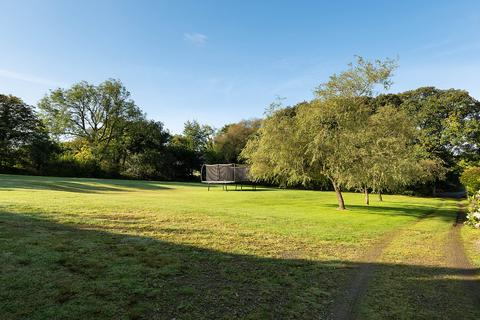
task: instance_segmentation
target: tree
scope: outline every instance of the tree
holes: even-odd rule
[[[185,139],[186,146],[197,153],[202,154],[205,150],[209,148],[212,143],[214,129],[208,125],[201,125],[198,121],[194,120],[192,121],[187,121],[184,126],[183,135]]]
[[[443,157],[446,162],[448,157],[453,157],[478,160],[480,159],[480,102],[469,95],[466,91],[453,89],[443,90],[432,87],[425,87],[414,90],[405,92],[399,95],[402,101],[401,108],[406,110],[421,130],[421,134],[420,141],[428,151]]]
[[[442,176],[441,163],[430,155],[417,143],[418,131],[405,111],[398,111],[395,107],[385,106],[376,109],[374,114],[369,117],[363,133],[360,137],[362,147],[357,151],[360,155],[355,165],[356,187],[365,193],[365,203],[369,205],[369,189],[378,193],[382,202],[381,194],[386,191],[396,191],[403,187],[418,181],[425,182]]]
[[[173,135],[168,145],[168,150],[170,158],[169,163],[171,164],[170,169],[170,175],[171,179],[178,180],[182,180],[191,179],[194,175],[194,171],[200,169],[201,164],[201,160],[198,153],[191,149],[190,145],[190,141],[182,135]]]
[[[467,169],[462,173],[461,177],[461,181],[462,183],[466,188],[469,194],[474,194],[478,191],[480,190],[480,167],[471,167]]]
[[[192,153],[195,155],[194,159],[188,159],[187,163],[194,166],[193,170],[198,170],[203,163],[210,162],[212,158],[215,158],[215,154],[213,138],[215,131],[210,125],[201,125],[198,121],[194,120],[192,121],[187,121],[184,126],[183,134],[180,136],[175,136],[172,141],[173,145],[176,145],[175,149],[178,154],[183,154],[189,157]],[[181,149],[185,149],[184,151],[180,151]]]
[[[480,103],[465,91],[453,89],[443,90],[432,87],[424,87],[398,94],[379,95],[374,102],[377,108],[386,105],[393,105],[399,110],[405,110],[419,131],[418,142],[433,158],[440,159],[444,168],[439,168],[444,177],[447,173],[447,186],[458,185],[458,177],[466,164],[474,165],[480,161]],[[432,185],[434,194],[438,179],[434,179]],[[444,167],[449,168],[448,172],[445,171]]]
[[[239,155],[249,139],[257,132],[261,124],[261,120],[257,119],[245,120],[239,122],[226,125],[220,130],[214,138],[214,148],[216,156],[215,157],[218,161],[228,163],[237,163],[241,161]]]
[[[128,122],[143,118],[143,114],[130,98],[130,94],[119,80],[107,80],[97,86],[84,82],[77,83],[68,89],[57,89],[52,91],[39,102],[42,117],[51,133],[56,136],[78,137],[84,139],[92,151],[94,158],[97,163],[101,162],[105,156],[112,141],[121,136]]]
[[[4,169],[13,167],[17,165],[24,166],[30,166],[38,170],[50,157],[56,149],[54,144],[49,138],[44,126],[37,116],[32,107],[27,105],[19,98],[12,96],[0,95],[0,168]]]
[[[396,61],[392,59],[369,61],[357,55],[355,64],[350,62],[348,69],[338,74],[333,74],[330,78],[328,82],[322,84],[316,88],[315,92],[317,99],[326,100],[337,97],[350,98],[365,96],[370,97],[377,95],[375,89],[379,86],[385,90],[389,88],[392,84],[391,78],[394,71],[397,67]]]
[[[345,209],[342,189],[354,186],[353,169],[358,157],[359,136],[362,132],[370,111],[368,107],[358,98],[334,98],[327,100],[315,100],[309,103],[303,103],[291,108],[281,109],[268,116],[264,121],[257,135],[248,142],[242,154],[251,166],[251,174],[258,179],[262,179],[287,185],[300,183],[306,186],[325,177],[330,181],[337,195],[339,209]]]
[[[167,171],[169,155],[168,154],[167,145],[170,139],[170,134],[163,128],[163,123],[150,120],[139,120],[129,124],[126,129],[122,143],[119,147],[121,151],[120,170],[125,175],[132,178],[149,179],[156,178],[169,179],[169,174]]]

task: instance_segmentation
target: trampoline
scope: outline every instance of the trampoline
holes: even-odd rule
[[[228,185],[235,185],[235,189],[236,191],[239,184],[242,191],[243,189],[243,185],[251,185],[253,190],[256,190],[256,186],[249,176],[249,168],[248,166],[233,164],[204,164],[201,169],[201,182],[207,184],[209,192],[211,184],[221,184],[224,191],[228,191]]]

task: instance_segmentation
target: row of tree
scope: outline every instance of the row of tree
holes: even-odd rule
[[[131,98],[130,94],[119,80],[108,80],[98,85],[81,82],[67,89],[57,89],[50,92],[39,102],[37,108],[29,106],[17,97],[0,95],[0,172],[23,172],[48,175],[180,180],[194,179],[202,163],[248,162],[255,178],[273,184],[331,188],[337,191],[340,207],[344,207],[341,190],[356,189],[365,192],[367,203],[369,191],[379,193],[407,188],[417,191],[453,188],[459,185],[458,178],[463,170],[480,162],[480,103],[465,91],[452,89],[444,90],[428,87],[396,94],[378,94],[379,90],[387,89],[392,85],[391,78],[397,63],[391,60],[369,62],[359,57],[346,71],[332,77],[316,89],[314,99],[286,108],[274,102],[263,119],[246,120],[226,125],[218,130],[194,121],[187,121],[182,134],[170,134],[161,122],[150,120]]]
[[[116,80],[108,80],[96,86],[81,81],[68,89],[57,89],[52,91],[41,100],[36,109],[24,103],[20,98],[0,94],[0,172],[11,172],[67,176],[106,177],[124,177],[138,179],[195,180],[195,174],[204,162],[238,162],[238,156],[249,138],[260,127],[260,120],[249,120],[227,125],[217,131],[207,125],[202,125],[195,121],[187,121],[182,134],[172,135],[166,130],[161,122],[151,120],[138,108],[121,82]]]

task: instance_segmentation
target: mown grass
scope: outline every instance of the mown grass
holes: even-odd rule
[[[359,318],[370,319],[383,319],[387,318],[402,319],[480,319],[480,306],[478,302],[477,292],[470,290],[473,282],[480,281],[473,271],[458,265],[458,255],[463,254],[460,247],[455,246],[454,232],[452,222],[448,223],[445,218],[451,218],[451,213],[458,210],[456,204],[448,202],[434,214],[427,216],[405,229],[400,229],[398,234],[383,252],[379,260],[379,265],[362,301],[359,314]]]
[[[462,229],[462,235],[465,244],[465,248],[470,259],[474,265],[480,268],[480,230],[474,228],[469,226]]]
[[[323,192],[261,188],[257,191],[224,192],[218,187],[209,192],[201,184],[87,179],[77,179],[0,175],[0,288],[0,309],[3,319],[40,319],[53,318],[86,319],[203,319],[328,318],[332,307],[361,263],[364,251],[386,233],[408,226],[440,205],[440,199],[385,195],[383,203],[373,198],[370,207],[362,205],[363,195],[348,193],[344,196],[349,210],[342,212],[336,210],[335,194]],[[450,225],[455,213],[447,208],[434,216],[439,224]],[[408,270],[415,270],[423,267],[422,260],[407,265]],[[411,281],[430,287],[435,281],[431,274],[432,281]],[[384,265],[394,265],[398,262],[387,260]],[[427,303],[417,308],[432,309]],[[443,267],[435,262],[429,268]]]

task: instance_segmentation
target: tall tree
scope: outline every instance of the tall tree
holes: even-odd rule
[[[402,102],[400,107],[408,112],[421,130],[420,142],[430,151],[445,158],[450,157],[459,157],[476,160],[480,159],[480,102],[469,95],[466,91],[453,89],[443,90],[432,87],[425,87],[414,90],[405,92],[399,95]]]
[[[184,125],[183,135],[186,143],[188,147],[192,150],[201,154],[212,144],[213,140],[214,129],[208,125],[201,125],[198,121],[195,120],[191,121],[187,121]]]
[[[77,83],[68,89],[57,89],[52,91],[39,102],[39,107],[44,120],[51,133],[57,136],[79,137],[85,140],[91,149],[95,160],[99,163],[104,158],[112,141],[122,135],[128,122],[140,119],[143,115],[130,96],[130,94],[119,80],[107,80],[97,86],[84,82]]]
[[[459,184],[458,178],[465,165],[474,164],[480,161],[480,102],[469,95],[466,91],[453,89],[443,90],[432,87],[424,87],[398,94],[379,95],[374,102],[378,108],[384,105],[393,105],[399,110],[405,110],[419,131],[418,143],[434,157],[441,160],[445,167],[450,169],[445,173],[445,168],[438,168],[443,175],[447,173],[445,187],[451,187]],[[438,179],[434,179],[432,185],[434,194]]]
[[[43,163],[47,162],[52,153],[56,150],[53,142],[49,139],[48,134],[32,107],[27,105],[20,98],[0,94],[0,168],[10,168],[16,165],[31,166],[38,170]]]
[[[167,145],[170,139],[170,134],[164,128],[163,123],[150,120],[139,120],[128,125],[126,132],[119,147],[121,156],[120,167],[123,174],[130,177],[146,179],[157,178],[168,179],[170,176],[167,168],[169,156],[168,154]]]
[[[240,162],[239,155],[249,139],[257,132],[261,124],[261,120],[257,119],[245,120],[239,122],[226,125],[217,133],[214,139],[214,148],[216,155],[216,160],[227,163],[235,163]]]
[[[361,147],[357,150],[358,159],[355,163],[356,188],[361,189],[365,194],[365,203],[369,205],[369,196],[368,189],[378,193],[381,201],[381,194],[385,191],[396,191],[403,187],[421,180],[423,182],[442,176],[441,170],[442,166],[440,161],[428,153],[418,142],[419,132],[405,111],[399,110],[391,106],[385,106],[377,109],[369,118],[363,132],[359,137]]]
[[[346,99],[355,99],[364,98],[364,103],[368,103],[372,108],[371,113],[375,112],[374,104],[371,104],[371,99],[378,94],[380,90],[386,90],[390,88],[393,83],[391,79],[397,66],[396,60],[390,59],[369,61],[357,55],[355,63],[348,64],[348,69],[338,74],[334,74],[330,77],[329,81],[320,85],[315,92],[316,98],[322,101],[339,98]],[[365,193],[367,203],[369,202],[368,187],[366,181],[361,181],[357,183],[359,188]],[[372,150],[368,151],[368,144],[364,146],[366,155],[359,160],[367,161],[366,154],[372,154]],[[366,166],[363,170],[368,170]],[[356,148],[359,149],[358,145]]]
[[[354,186],[355,181],[353,168],[358,155],[359,137],[371,111],[359,98],[333,98],[325,101],[317,100],[307,103],[303,103],[291,108],[281,109],[268,116],[264,121],[257,135],[248,142],[242,154],[251,166],[251,172],[254,177],[287,185],[300,183],[304,185],[308,185],[325,177],[331,182],[337,196],[339,209],[346,209],[342,193],[342,189]]]
[[[322,84],[316,88],[315,93],[318,99],[325,100],[338,97],[345,98],[352,98],[364,96],[371,97],[377,94],[377,88],[385,90],[390,88],[393,83],[391,79],[394,71],[397,67],[396,60],[390,59],[369,61],[357,55],[355,63],[349,63],[348,69],[338,74],[333,74],[330,78],[328,82]]]

